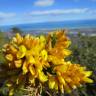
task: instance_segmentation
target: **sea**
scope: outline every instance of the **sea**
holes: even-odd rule
[[[46,30],[49,31],[47,30],[51,31],[49,30],[63,29],[72,29],[70,30],[79,29],[85,29],[83,28],[88,29],[96,29],[96,20],[69,20],[71,21],[66,21],[52,22],[48,22],[38,23],[20,24],[10,25],[4,26],[0,26],[0,30],[4,32],[8,32],[12,30],[10,29],[14,27],[20,28],[23,32],[30,32],[34,30],[34,31],[38,31],[43,30],[45,33]]]

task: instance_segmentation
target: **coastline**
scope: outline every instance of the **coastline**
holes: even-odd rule
[[[37,29],[25,30],[24,32],[24,29],[22,34],[29,34],[27,33],[35,35],[44,34],[48,34],[46,33],[58,30],[67,30],[66,34],[67,33],[69,35],[73,35],[73,36],[78,34],[79,33],[83,35],[90,36],[96,36],[96,28],[63,28],[65,29],[61,28],[63,29],[57,28],[59,29],[55,28],[57,29]],[[9,31],[4,32],[6,36],[7,35],[9,37],[13,35],[13,32],[11,30]],[[17,28],[18,28],[18,27],[17,26]]]
[[[36,29],[28,31],[29,32],[26,31],[23,33],[27,34],[28,32],[35,35],[36,34],[48,34],[46,33],[58,30],[67,30],[67,34],[72,35],[77,35],[78,33],[82,33],[80,34],[85,35],[96,36],[96,28],[76,28],[70,29],[66,28],[62,29],[64,28],[61,29],[60,28],[56,29],[40,29],[36,30]]]

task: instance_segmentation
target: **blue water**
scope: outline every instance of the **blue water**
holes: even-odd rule
[[[12,27],[17,27],[24,31],[39,30],[41,29],[46,30],[51,29],[49,30],[54,29],[65,29],[63,28],[71,29],[86,28],[96,28],[96,20],[75,20],[73,21],[69,21],[55,22],[49,22],[39,23],[25,24],[12,25],[8,26],[0,26],[0,29],[4,31],[10,31]]]

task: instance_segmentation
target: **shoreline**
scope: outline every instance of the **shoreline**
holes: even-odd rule
[[[69,29],[65,28],[59,29],[60,28],[56,29],[35,29],[27,30],[23,31],[23,34],[27,34],[27,33],[35,35],[42,34],[48,34],[46,33],[58,30],[64,30],[62,29],[67,30],[67,34],[70,35],[78,35],[76,34],[81,33],[83,35],[96,36],[96,28],[79,28]],[[4,32],[7,36],[8,35],[9,38],[13,33],[10,31],[12,30]]]
[[[35,29],[28,31],[23,32],[25,33],[29,33],[27,32],[31,33],[35,34],[33,33],[40,34],[38,33],[43,34],[41,33],[46,34],[49,32],[55,31],[58,30],[67,30],[67,34],[71,34],[75,35],[79,33],[79,32],[84,35],[96,35],[96,28],[75,28],[71,29],[63,28],[65,29],[61,28],[63,29],[57,28],[59,29]]]

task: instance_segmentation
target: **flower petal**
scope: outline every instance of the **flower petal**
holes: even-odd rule
[[[8,60],[11,61],[13,60],[13,58],[12,54],[8,54],[4,57]]]

